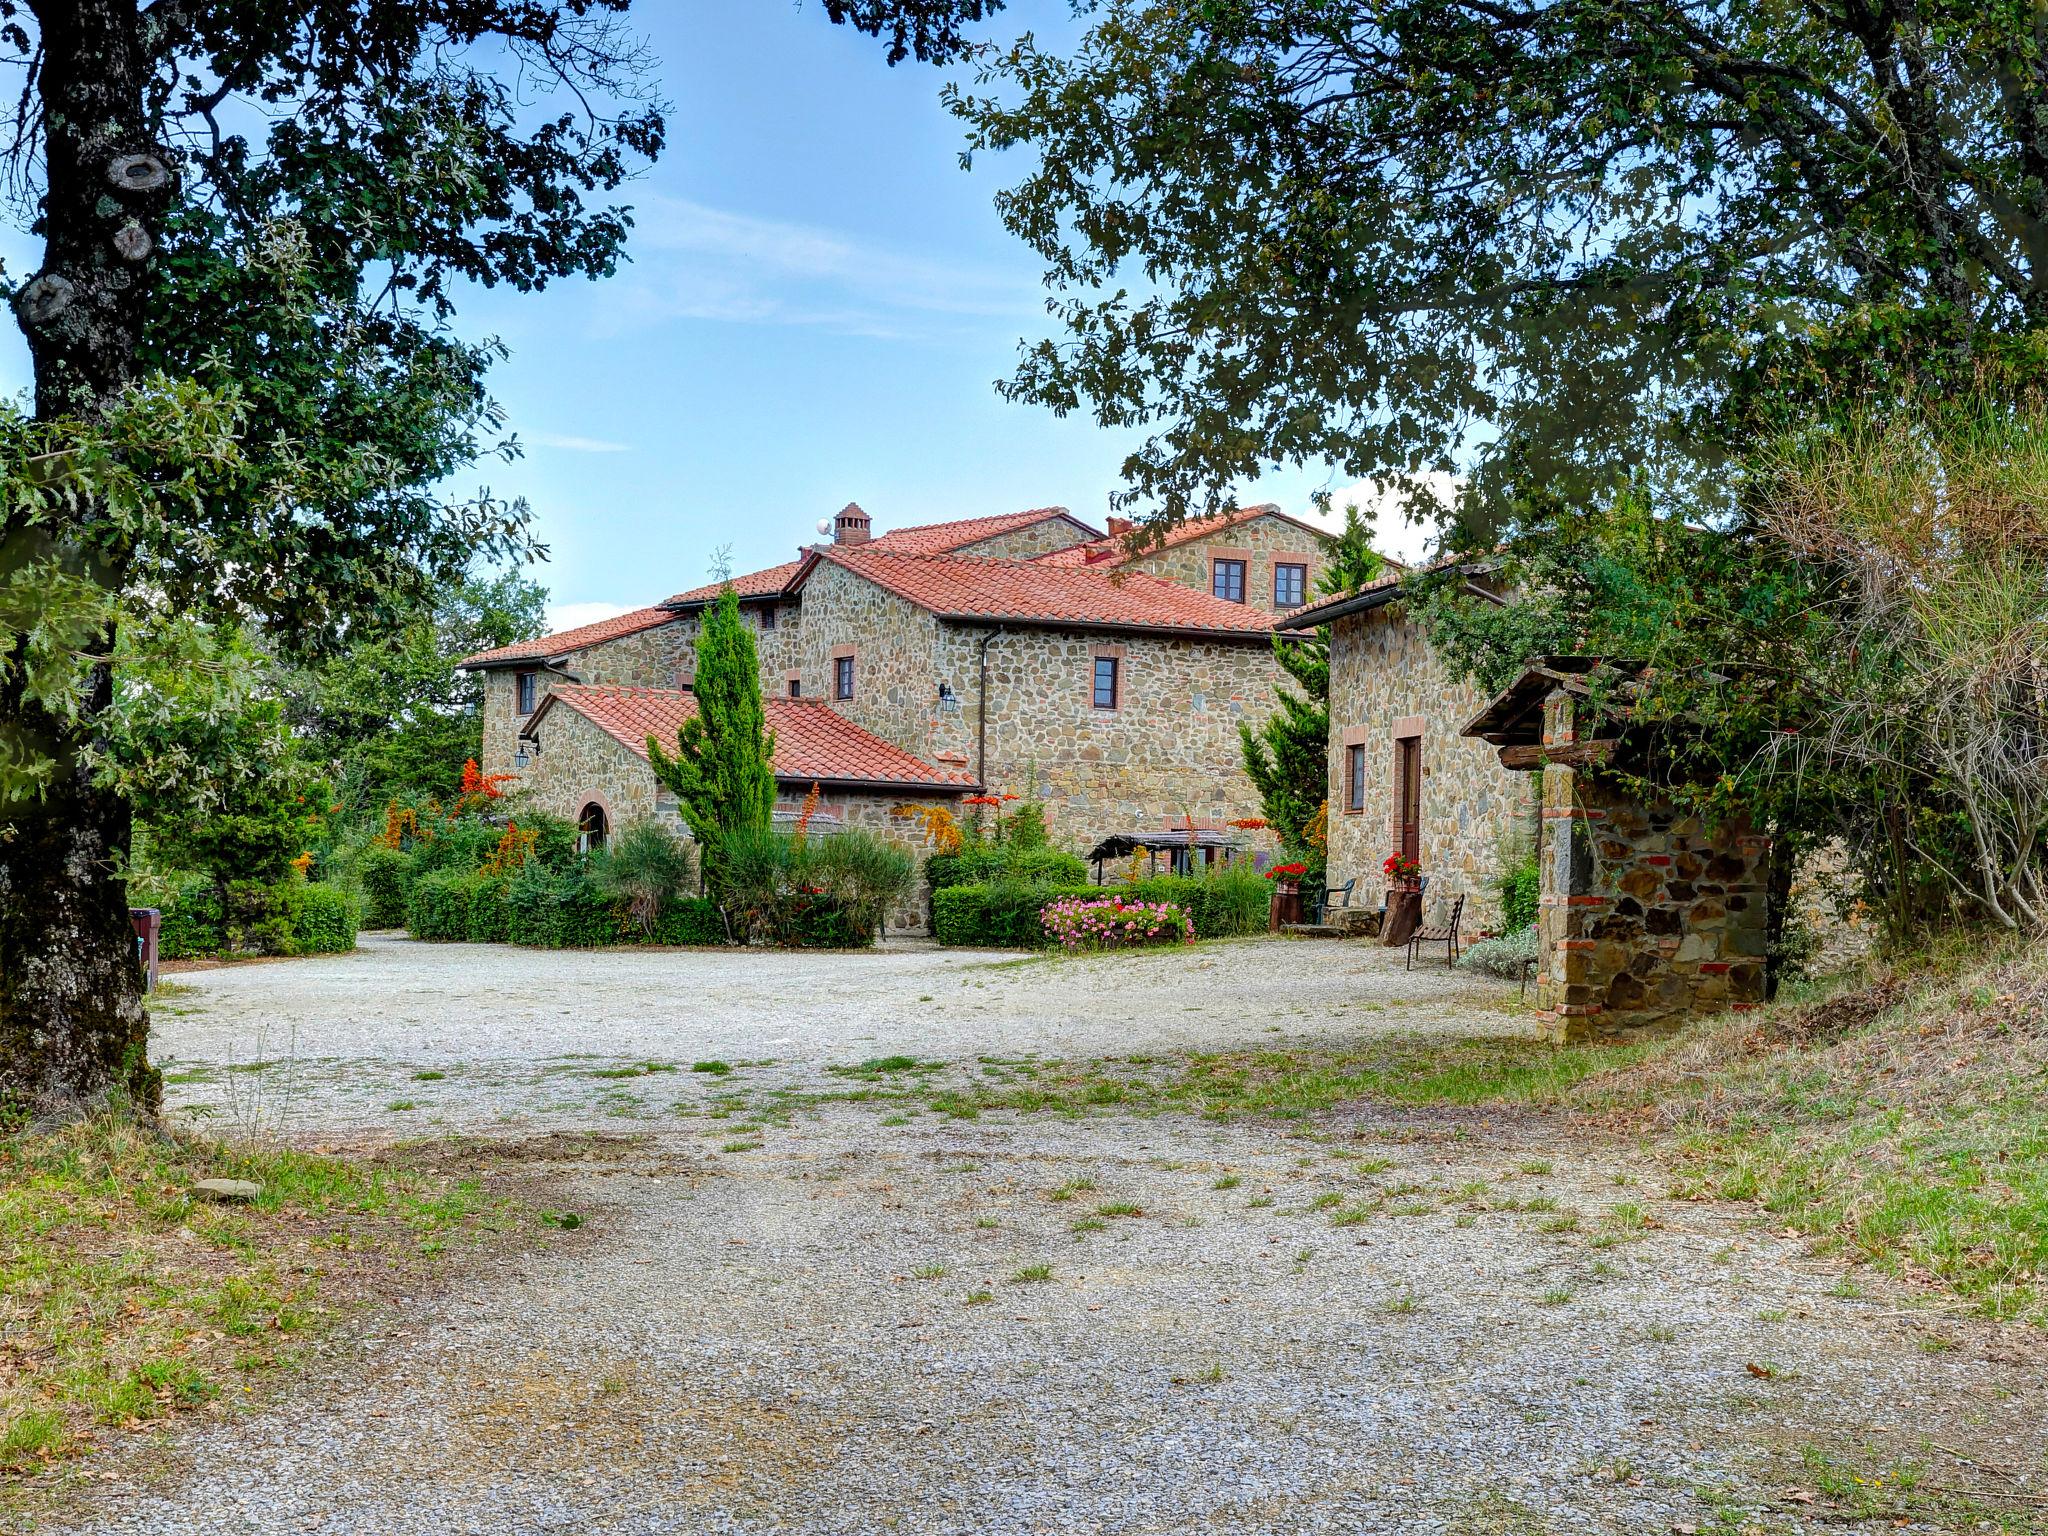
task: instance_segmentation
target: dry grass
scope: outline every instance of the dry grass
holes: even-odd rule
[[[103,1120],[49,1136],[0,1142],[0,1477],[16,1479],[85,1452],[107,1435],[253,1392],[263,1377],[293,1363],[319,1329],[367,1297],[407,1281],[451,1243],[512,1225],[510,1207],[485,1195],[473,1179],[316,1156],[280,1147],[241,1147],[189,1138],[161,1139],[129,1123]],[[193,1182],[213,1176],[255,1180],[264,1192],[250,1205],[218,1205],[194,1195]]]

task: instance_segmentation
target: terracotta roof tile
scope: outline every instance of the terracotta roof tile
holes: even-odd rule
[[[780,592],[801,567],[802,560],[794,560],[761,570],[732,577],[736,593],[742,598],[764,597]],[[665,600],[663,607],[669,608],[709,602],[718,596],[723,584],[715,582],[680,593]]]
[[[820,550],[818,558],[841,566],[933,612],[952,617],[1062,624],[1106,628],[1265,634],[1271,621],[1260,611],[1139,572],[1056,566],[1041,562],[970,556],[905,554],[869,545]]]
[[[1125,535],[1118,534],[1034,557],[1034,563],[1062,566],[1116,567],[1156,552],[1217,536],[1240,524],[1261,517],[1278,517],[1326,540],[1328,533],[1281,511],[1277,504],[1267,503],[1181,523],[1157,541],[1133,552],[1127,545]]]
[[[525,660],[541,660],[566,654],[584,647],[638,633],[672,621],[676,617],[662,606],[634,610],[605,620],[465,657],[457,665],[461,668],[489,667]]]
[[[928,789],[968,789],[975,786],[971,774],[938,770],[847,720],[823,702],[772,697],[763,700],[769,729],[775,734],[773,769],[777,778],[793,783],[845,782]],[[671,743],[683,722],[697,714],[696,695],[678,690],[610,686],[564,685],[553,688],[527,726],[529,732],[553,706],[572,709],[644,759],[648,735]]]

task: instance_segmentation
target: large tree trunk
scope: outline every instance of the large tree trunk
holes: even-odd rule
[[[82,723],[63,721],[20,696],[18,681],[0,688],[0,732],[53,758],[57,771],[41,803],[9,811],[0,827],[0,1102],[48,1123],[125,1099],[153,1108],[157,1081],[145,1057],[147,1026],[123,876],[131,836],[126,804],[93,784],[84,751],[113,692],[109,667],[102,661],[86,682]],[[35,364],[37,416],[43,420],[93,420],[134,380],[137,371],[151,249],[172,188],[164,153],[148,136],[136,0],[33,0],[44,52],[37,81],[47,179],[43,211],[44,263],[16,297],[16,312]],[[0,566],[53,555],[116,591],[126,580],[130,551],[107,538],[89,503],[70,525],[0,528]],[[113,636],[108,632],[98,654],[110,656]]]

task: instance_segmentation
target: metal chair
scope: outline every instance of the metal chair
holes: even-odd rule
[[[1452,903],[1447,921],[1437,924],[1424,924],[1417,927],[1408,940],[1406,964],[1403,969],[1411,969],[1418,945],[1425,943],[1445,942],[1447,946],[1447,967],[1455,965],[1458,932],[1465,896],[1461,892]]]
[[[1340,886],[1324,888],[1316,899],[1314,910],[1306,915],[1308,923],[1319,924],[1324,921],[1331,907],[1335,906],[1347,909],[1351,906],[1351,899],[1358,877],[1354,877]]]

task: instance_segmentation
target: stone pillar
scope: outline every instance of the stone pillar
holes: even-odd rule
[[[1554,764],[1545,768],[1537,1008],[1546,1038],[1562,1043],[1674,1029],[1695,1013],[1754,1007],[1762,1000],[1769,841],[1738,819],[1713,828],[1663,799],[1638,800],[1597,769]],[[1546,699],[1544,745],[1557,749],[1578,741],[1574,701],[1560,690]]]

